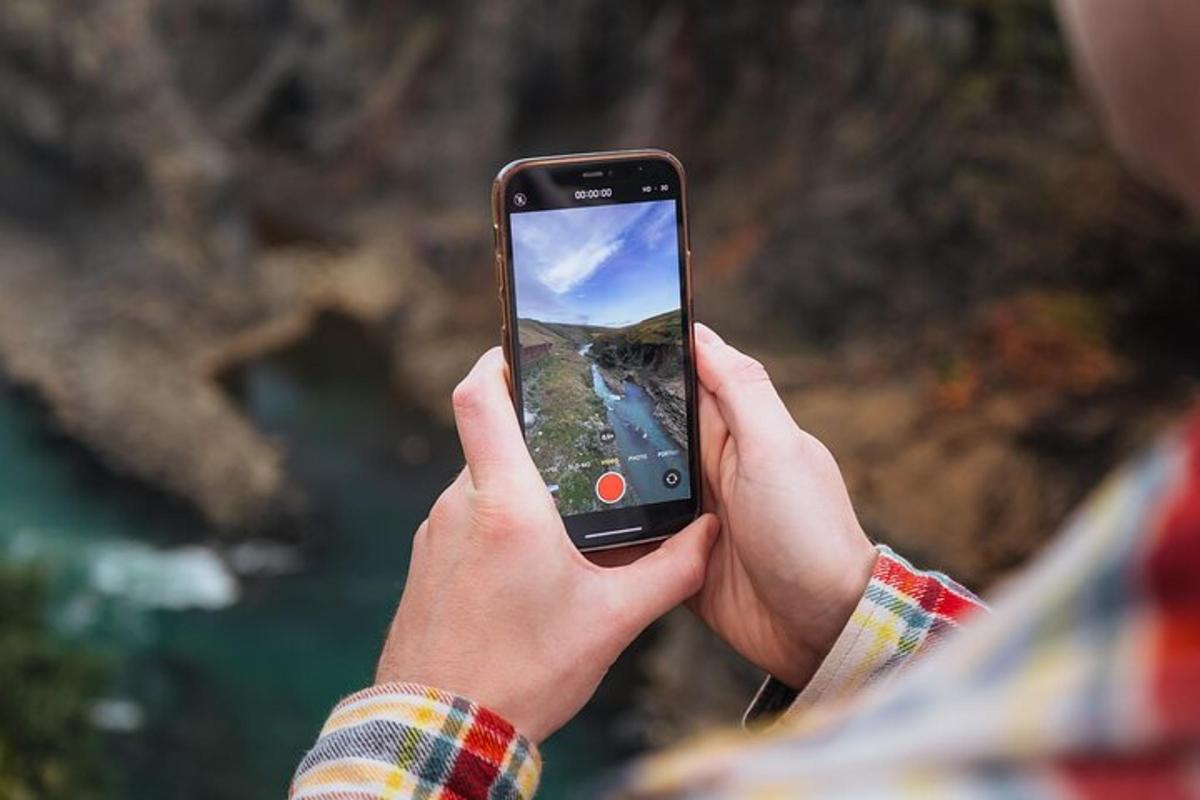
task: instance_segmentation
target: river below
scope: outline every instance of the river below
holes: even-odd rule
[[[638,385],[629,381],[622,381],[620,395],[612,392],[595,363],[591,363],[592,388],[605,405],[608,425],[613,430],[623,472],[633,489],[639,503],[646,504],[686,498],[684,493],[689,485],[687,455],[661,425],[654,413],[654,400]],[[664,482],[664,476],[669,469],[678,472],[680,477],[677,485],[668,487]]]
[[[287,444],[291,472],[310,500],[314,544],[301,550],[263,540],[231,548],[216,544],[192,516],[150,491],[109,475],[76,447],[49,434],[37,403],[0,385],[0,559],[37,564],[50,575],[54,592],[50,623],[59,635],[101,649],[114,666],[115,681],[102,713],[125,797],[220,798],[283,798],[291,771],[337,698],[369,682],[384,631],[405,580],[411,533],[462,462],[453,432],[397,398],[386,382],[387,362],[347,323],[333,322],[305,345],[254,364],[231,379],[236,396],[259,427]],[[611,672],[599,699],[545,745],[544,797],[569,796],[629,752],[615,743],[611,730],[632,702],[637,667],[624,658]]]

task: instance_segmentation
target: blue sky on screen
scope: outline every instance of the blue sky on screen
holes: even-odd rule
[[[674,199],[656,201],[518,213],[511,215],[517,316],[545,321],[620,327],[681,306]]]

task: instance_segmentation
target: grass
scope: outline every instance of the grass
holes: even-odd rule
[[[615,443],[603,444],[598,435],[607,424],[606,409],[592,388],[590,364],[565,338],[558,337],[548,355],[522,367],[526,410],[535,414],[535,421],[528,432],[529,446],[535,462],[544,476],[553,476],[559,483],[558,499],[560,511],[565,515],[595,510],[594,480],[604,462],[617,458]],[[589,462],[591,467],[574,466]]]
[[[598,343],[609,341],[638,345],[657,345],[678,343],[681,339],[682,319],[680,310],[673,310],[643,320],[630,326],[599,334],[595,338]]]

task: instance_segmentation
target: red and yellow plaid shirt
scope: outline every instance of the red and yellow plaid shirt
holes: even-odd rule
[[[814,679],[799,694],[769,679],[748,712],[746,730],[711,736],[631,765],[612,790],[620,798],[871,796],[1200,797],[1200,419],[1198,414],[1185,429],[1106,482],[1038,561],[996,595],[992,610],[950,636],[982,604],[943,575],[917,570],[884,547],[862,601]],[[293,780],[292,798],[529,798],[535,793],[541,763],[535,748],[500,717],[461,698],[413,685],[386,685],[366,690],[340,703]]]

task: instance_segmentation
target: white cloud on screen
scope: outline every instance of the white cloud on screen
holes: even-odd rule
[[[660,246],[669,234],[672,237],[676,235],[675,222],[675,210],[673,205],[665,205],[651,218],[646,227],[643,236],[645,243],[652,248],[656,248]]]
[[[600,266],[620,248],[622,240],[619,238],[613,241],[598,243],[590,243],[583,248],[572,252],[559,260],[542,275],[542,282],[556,294],[563,294],[590,278]]]
[[[514,255],[522,271],[558,295],[565,294],[591,277],[623,245],[623,234],[636,216],[620,206],[608,206],[533,212],[513,216]]]

